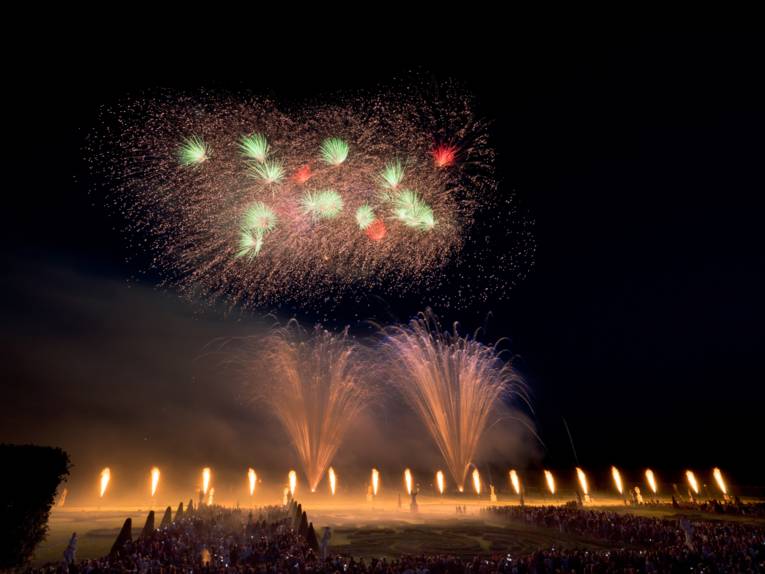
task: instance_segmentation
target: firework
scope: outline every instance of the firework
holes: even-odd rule
[[[214,503],[215,488],[210,488],[207,498],[207,505],[211,507]]]
[[[261,250],[265,236],[274,229],[277,223],[277,218],[272,209],[262,202],[256,202],[247,209],[241,227],[238,257],[242,257],[246,256],[251,258],[257,255]]]
[[[343,299],[334,295],[346,293],[366,297],[371,288],[383,294],[438,290],[460,280],[460,296],[443,295],[444,304],[465,305],[505,296],[532,264],[534,247],[531,223],[519,210],[509,190],[498,193],[486,123],[474,115],[469,97],[452,88],[442,90],[436,103],[427,91],[408,85],[404,91],[386,90],[385,96],[340,97],[331,102],[290,108],[289,115],[267,100],[209,94],[125,101],[103,113],[103,130],[91,135],[88,152],[96,186],[108,186],[107,204],[120,213],[130,243],[150,246],[153,269],[188,296],[254,307],[290,302],[305,307]],[[279,221],[269,236],[249,231],[242,246],[242,216],[255,202],[265,202]],[[311,198],[308,207],[301,202],[307,190],[314,194],[333,189],[345,202],[341,210],[332,197],[324,207]],[[433,141],[459,141],[459,161],[454,161],[455,147],[433,150]],[[363,206],[370,207],[376,218],[356,225],[356,211]],[[487,262],[484,242],[509,246]],[[310,228],[312,219],[335,218],[333,225]],[[480,249],[473,249],[478,236],[471,233],[480,224]],[[178,140],[179,125],[188,131],[189,138]],[[334,138],[321,142],[325,134],[342,134],[342,140]],[[261,255],[243,263],[240,253]],[[361,231],[371,241],[358,241]],[[442,273],[452,263],[455,273]]]
[[[727,495],[727,487],[720,469],[716,467],[713,470],[713,476],[720,491],[725,495]]]
[[[257,474],[253,468],[249,468],[247,473],[248,479],[249,492],[250,496],[253,496],[255,491],[257,480]]]
[[[584,472],[580,467],[576,467],[576,472],[578,480],[582,493],[582,494],[587,495],[589,494],[589,488],[587,478]]]
[[[245,349],[242,359],[245,369],[245,375],[255,398],[267,403],[286,431],[301,460],[309,488],[313,492],[332,461],[350,425],[366,403],[368,392],[361,378],[362,365],[357,359],[358,350],[345,331],[337,336],[317,326],[311,333],[305,331],[293,320],[286,327],[275,330],[268,336],[251,340],[252,347]]]
[[[441,168],[447,167],[453,165],[456,159],[457,147],[450,145],[441,145],[432,150],[433,159],[436,167]]]
[[[405,326],[392,327],[385,331],[385,347],[388,352],[391,378],[415,412],[419,415],[445,460],[448,469],[459,490],[464,488],[465,479],[480,439],[487,425],[492,408],[502,395],[521,389],[517,376],[509,363],[502,363],[495,349],[484,345],[471,338],[461,337],[455,327],[453,332],[442,332],[432,314],[425,313]]]
[[[477,495],[481,495],[481,480],[479,472],[477,468],[474,468],[472,474],[472,481],[474,490]]]
[[[178,160],[182,166],[191,166],[200,164],[208,159],[209,152],[209,148],[205,142],[199,136],[190,136],[184,140],[178,150]]]
[[[296,491],[297,483],[297,474],[295,470],[290,470],[288,474],[288,478],[289,490],[291,496],[294,497]]]
[[[250,174],[252,177],[259,178],[264,184],[272,184],[280,182],[284,176],[285,171],[281,162],[275,161],[266,161],[262,163],[254,163],[250,165]]]
[[[101,471],[100,476],[100,497],[103,498],[109,484],[111,476],[110,468],[106,467]]]
[[[311,216],[316,219],[329,219],[337,217],[342,211],[344,206],[343,198],[336,191],[329,189],[318,191],[309,191],[305,193],[301,201],[302,207],[304,213]]]
[[[337,166],[343,163],[347,158],[349,150],[349,146],[347,142],[339,138],[328,138],[323,141],[320,148],[320,153],[323,160],[327,163],[331,165]]]
[[[258,133],[252,135],[243,137],[240,142],[240,150],[245,157],[261,163],[265,162],[269,152],[269,145],[265,136]]]
[[[430,206],[421,199],[417,192],[409,190],[402,190],[393,196],[393,214],[400,222],[409,227],[416,228],[422,230],[430,230],[435,226],[436,222],[433,212]]]
[[[411,471],[407,468],[404,472],[404,481],[407,494],[411,495],[413,488],[413,480]]]
[[[379,486],[379,471],[374,467],[371,472],[371,476],[372,492],[375,497],[378,494]]]
[[[695,494],[699,494],[699,486],[695,474],[690,470],[686,470],[686,478],[689,485],[691,489]]]
[[[651,491],[655,494],[657,493],[657,482],[654,473],[650,468],[645,471],[645,476],[648,484]]]
[[[516,470],[512,469],[509,474],[511,483],[516,494],[520,495],[520,480]],[[553,487],[550,492],[554,492],[554,485]]]
[[[154,497],[156,493],[158,487],[160,476],[160,471],[158,467],[153,467],[150,472],[151,492],[151,496]]]
[[[548,490],[549,490],[550,494],[554,495],[556,491],[556,486],[555,482],[554,477],[551,471],[545,469],[544,474],[545,478]]]
[[[445,480],[444,473],[440,470],[438,470],[436,474],[436,482],[438,490],[441,495],[443,495],[445,490]]]
[[[393,190],[397,189],[403,180],[405,174],[405,170],[402,164],[399,160],[396,160],[387,164],[380,174],[380,179],[384,187]]]
[[[337,481],[336,473],[332,467],[329,467],[328,473],[330,489],[332,496],[334,496],[336,491]]]
[[[356,209],[356,221],[360,229],[365,230],[376,220],[373,208],[369,204],[365,204]]]
[[[611,471],[615,486],[620,495],[623,494],[623,484],[620,472],[615,466],[611,466]]]
[[[207,494],[210,486],[211,478],[211,470],[208,466],[202,469],[202,492],[205,496]]]

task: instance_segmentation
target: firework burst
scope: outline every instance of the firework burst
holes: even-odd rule
[[[265,235],[274,229],[277,223],[277,218],[272,209],[262,202],[257,202],[249,208],[245,214],[241,228],[238,257],[244,256],[253,257],[259,253],[262,247]]]
[[[397,294],[423,290],[438,296],[442,305],[461,305],[503,296],[525,274],[533,259],[533,234],[508,192],[497,194],[493,170],[494,152],[488,142],[487,125],[472,113],[469,98],[455,88],[445,88],[437,102],[409,84],[399,93],[387,89],[385,95],[337,98],[332,102],[291,107],[289,114],[268,100],[209,94],[129,100],[104,112],[88,153],[96,186],[108,181],[110,206],[121,213],[130,243],[150,246],[156,271],[186,295],[257,307],[289,301],[305,308],[350,294],[367,296],[370,289]],[[245,215],[258,201],[267,206],[276,225],[250,225]],[[481,226],[480,239],[511,246],[487,259],[485,243],[476,246],[472,229]],[[459,155],[454,145],[433,149],[433,141],[459,142]],[[454,281],[459,281],[460,297],[448,294]]]
[[[323,160],[327,163],[331,165],[337,166],[346,161],[349,151],[349,146],[347,142],[340,138],[332,137],[334,138],[328,138],[323,141],[320,148],[320,153]]]

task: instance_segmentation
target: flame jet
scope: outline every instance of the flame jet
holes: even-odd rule
[[[445,490],[445,484],[444,473],[440,470],[438,470],[436,474],[436,481],[438,490],[441,495],[443,495]]]
[[[157,490],[160,477],[160,471],[158,467],[153,467],[150,472],[151,482],[151,496],[154,497]]]
[[[372,470],[371,476],[372,492],[375,497],[378,494],[379,486],[379,472],[375,467]]]
[[[248,478],[249,492],[250,496],[254,495],[257,479],[256,471],[252,468],[248,468]]]
[[[384,347],[388,354],[391,379],[399,389],[405,399],[422,421],[441,453],[448,469],[459,490],[463,490],[470,465],[494,405],[505,393],[522,391],[520,380],[511,365],[501,361],[495,348],[481,344],[473,338],[459,336],[456,324],[452,332],[441,332],[439,324],[429,310],[407,324],[383,329]]]
[[[101,471],[100,476],[100,497],[103,498],[107,489],[110,479],[111,475],[110,468],[106,467]]]
[[[657,492],[657,483],[654,472],[650,469],[646,469],[645,474],[649,487],[654,494],[658,493]]]

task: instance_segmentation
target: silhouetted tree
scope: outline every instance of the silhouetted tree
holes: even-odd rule
[[[25,565],[31,558],[36,547],[46,536],[48,528],[48,518],[59,484],[69,475],[70,461],[68,454],[60,448],[25,445],[0,444],[0,458],[3,468],[0,474],[0,554],[0,570],[13,568]]]

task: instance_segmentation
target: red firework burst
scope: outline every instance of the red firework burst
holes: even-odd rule
[[[313,175],[310,166],[306,164],[301,167],[295,172],[293,176],[293,180],[297,183],[302,185],[310,179]]]
[[[375,241],[379,241],[383,239],[387,233],[386,227],[382,220],[376,218],[366,229],[365,231],[367,235],[371,240]]]
[[[454,145],[441,144],[435,148],[432,152],[435,164],[439,168],[447,167],[453,164],[456,158],[457,149]]]

